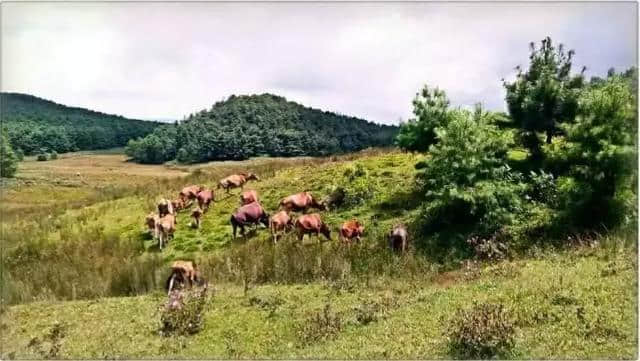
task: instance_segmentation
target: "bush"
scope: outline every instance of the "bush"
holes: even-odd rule
[[[0,137],[0,177],[13,177],[17,170],[17,163],[19,159],[17,159],[9,142],[3,133]]]
[[[459,311],[452,323],[449,333],[449,351],[455,357],[477,359],[486,359],[496,357],[504,358],[511,352],[515,345],[515,331],[514,322],[501,304],[476,304],[468,310]]]
[[[341,315],[334,313],[331,309],[330,303],[326,303],[322,311],[320,311],[313,313],[303,321],[299,329],[298,334],[302,342],[306,345],[330,339],[336,336],[342,329],[342,319]]]
[[[481,260],[497,261],[506,258],[509,249],[506,235],[502,232],[497,232],[488,238],[483,238],[476,236],[472,237],[467,240],[467,243],[473,247],[476,259]]]
[[[37,155],[37,161],[47,161],[48,159],[48,155],[45,153],[41,153]]]
[[[184,291],[173,291],[170,296],[168,303],[162,306],[161,313],[161,326],[160,330],[161,334],[166,336],[171,334],[184,335],[194,334],[200,331],[203,325],[203,317],[207,300],[207,288]]]
[[[52,151],[50,155],[50,159],[53,160],[57,159],[58,157],[58,153],[56,151]]]
[[[425,226],[432,231],[454,227],[459,230],[461,224],[471,226],[471,230],[480,236],[489,236],[504,225],[510,224],[521,209],[524,189],[520,174],[510,169],[506,162],[506,155],[511,142],[509,137],[487,121],[485,117],[475,119],[470,112],[457,111],[455,117],[446,127],[436,129],[439,141],[430,148],[431,159],[423,164],[417,175],[419,184],[425,193],[426,201],[423,214],[426,221]]]

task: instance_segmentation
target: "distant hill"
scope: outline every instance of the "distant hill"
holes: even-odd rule
[[[20,149],[27,155],[37,153],[41,151],[55,151],[60,153],[69,151],[103,149],[126,145],[129,140],[147,135],[157,127],[160,123],[125,118],[121,116],[102,113],[82,108],[70,107],[30,95],[17,93],[0,93],[0,114],[11,143],[15,149]]]
[[[177,125],[167,125],[159,127],[150,135],[142,139],[129,142],[126,152],[136,161],[144,163],[160,163],[174,159],[186,163],[233,159],[238,160],[260,155],[279,156],[323,155],[355,151],[369,147],[391,145],[398,130],[395,126],[381,125],[357,118],[311,108],[287,100],[283,97],[270,94],[231,96],[226,100],[218,102],[209,110],[204,110],[190,116]]]

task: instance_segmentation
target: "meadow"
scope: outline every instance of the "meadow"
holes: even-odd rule
[[[634,235],[613,234],[564,242],[564,247],[534,246],[519,255],[496,262],[481,261],[440,250],[412,246],[409,254],[397,255],[387,249],[386,234],[395,222],[409,223],[419,215],[419,203],[413,196],[415,164],[426,156],[390,150],[375,149],[339,156],[315,158],[255,158],[246,161],[212,162],[189,166],[133,164],[120,151],[67,153],[56,160],[41,162],[26,158],[15,179],[3,186],[2,358],[140,358],[145,357],[278,358],[451,358],[450,327],[459,310],[468,308],[478,301],[504,304],[515,329],[515,346],[505,358],[598,358],[627,359],[637,357],[637,261]],[[228,217],[239,204],[238,192],[216,194],[216,201],[205,215],[200,229],[190,229],[188,212],[179,214],[177,235],[161,253],[142,223],[160,197],[175,197],[183,185],[200,184],[211,187],[223,176],[246,169],[260,175],[262,181],[249,183],[244,189],[257,189],[266,209],[273,214],[281,197],[307,189],[322,198],[342,186],[347,194],[344,204],[321,214],[331,227],[333,241],[318,243],[315,237],[301,244],[291,235],[274,245],[267,230],[262,228],[233,242]],[[159,331],[160,312],[167,295],[161,290],[168,273],[167,265],[174,259],[194,259],[210,283],[211,291],[206,301],[202,331],[192,336],[164,336]],[[349,247],[339,244],[336,231],[342,221],[356,217],[366,226],[363,242]]]

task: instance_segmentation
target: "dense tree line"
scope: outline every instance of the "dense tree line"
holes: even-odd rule
[[[636,192],[637,174],[637,72],[634,67],[620,74],[611,69],[606,76],[585,79],[584,72],[572,72],[572,51],[565,52],[561,45],[556,46],[549,37],[538,47],[531,43],[529,68],[520,70],[513,82],[504,82],[509,115],[487,112],[480,108],[473,111],[451,108],[445,91],[425,86],[413,102],[415,118],[402,125],[396,143],[404,149],[426,152],[429,156],[416,165],[418,186],[424,197],[423,210],[417,223],[426,242],[436,242],[443,249],[451,250],[451,242],[464,241],[457,249],[467,249],[464,239],[480,239],[491,247],[493,242],[506,242],[515,245],[523,245],[535,239],[557,239],[575,232],[609,229],[623,225],[634,231],[637,220]],[[510,156],[512,152],[525,153],[525,158]]]
[[[211,108],[190,116],[178,124],[164,126],[157,129],[149,136],[129,142],[126,151],[134,160],[144,163],[159,163],[174,159],[184,163],[202,162],[211,160],[244,159],[253,156],[265,155],[274,156],[299,156],[304,155],[315,156],[354,151],[368,147],[392,145],[398,127],[377,124],[356,118],[310,108],[288,101],[283,97],[267,94],[246,96],[230,96],[227,100],[218,102]]]
[[[69,107],[30,95],[14,93],[2,93],[0,100],[4,131],[14,149],[27,155],[55,151],[59,153],[72,151],[102,149],[123,146],[131,139],[147,135],[157,127],[158,123],[139,120],[135,120],[80,108]]]

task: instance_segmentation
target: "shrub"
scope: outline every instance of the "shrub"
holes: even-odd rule
[[[306,318],[300,326],[298,334],[302,342],[306,345],[330,339],[336,336],[342,329],[342,318],[340,314],[334,313],[331,309],[330,303],[326,303],[322,311],[318,311],[313,313]]]
[[[9,142],[3,133],[0,137],[0,177],[13,177],[17,169],[17,164],[18,160]]]
[[[52,151],[50,155],[50,159],[53,160],[57,159],[58,157],[58,153],[56,151]]]
[[[508,250],[508,244],[505,233],[499,231],[493,234],[491,237],[485,238],[474,236],[468,239],[467,243],[473,247],[475,257],[480,260],[498,261],[506,258]]]
[[[167,304],[162,306],[160,319],[161,323],[160,333],[165,336],[170,334],[185,335],[193,334],[199,332],[203,324],[203,317],[207,300],[207,287],[201,289],[185,291],[173,291]]]
[[[449,333],[449,352],[456,357],[478,359],[484,359],[496,357],[505,357],[511,352],[515,345],[514,335],[515,331],[514,322],[501,304],[484,303],[475,305],[469,309],[459,311],[452,323]]]
[[[48,159],[48,155],[45,153],[41,153],[37,155],[37,161],[47,161]]]

